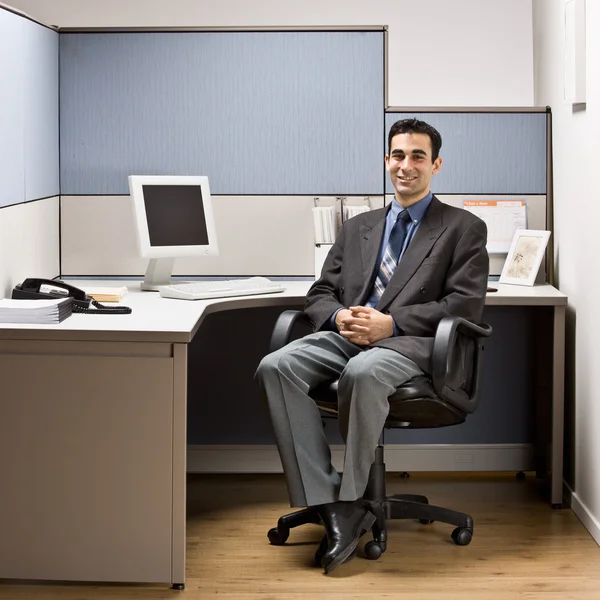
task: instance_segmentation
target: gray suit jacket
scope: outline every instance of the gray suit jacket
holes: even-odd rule
[[[373,346],[385,347],[398,351],[414,361],[427,373],[431,372],[430,366],[434,334],[439,321],[445,316],[459,316],[476,323],[481,322],[484,306],[489,270],[489,261],[486,249],[487,229],[483,221],[467,211],[444,204],[434,196],[424,218],[396,269],[376,309],[391,315],[403,334],[375,342]],[[316,330],[329,328],[329,320],[337,309],[366,303],[379,267],[377,263],[388,207],[357,215],[345,223],[325,261],[321,275],[308,292],[305,310]],[[466,376],[465,369],[467,344],[457,355],[450,387],[456,389],[461,386]]]

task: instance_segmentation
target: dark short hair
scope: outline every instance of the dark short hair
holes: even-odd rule
[[[440,134],[434,127],[423,121],[414,118],[397,120],[390,129],[388,137],[388,156],[391,151],[391,144],[393,137],[399,134],[410,133],[414,133],[425,134],[429,136],[431,142],[432,154],[432,162],[436,160],[439,154],[442,144],[442,139]]]

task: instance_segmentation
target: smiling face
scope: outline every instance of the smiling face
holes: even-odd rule
[[[431,139],[427,134],[419,133],[399,133],[392,138],[390,146],[390,154],[385,157],[386,168],[389,173],[391,181],[395,191],[395,198],[398,203],[405,208],[417,202],[430,192],[430,183],[432,175],[438,172],[443,161],[439,156],[432,162],[432,152]]]

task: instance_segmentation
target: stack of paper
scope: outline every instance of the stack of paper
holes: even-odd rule
[[[335,242],[336,232],[336,215],[334,206],[326,206],[324,207],[313,207],[313,214],[314,230],[315,240],[315,244],[332,244]]]
[[[4,299],[0,300],[0,323],[21,323],[54,324],[59,323],[72,314],[72,301],[70,297],[63,299],[34,300],[16,299]]]
[[[348,206],[344,205],[343,210],[344,221],[345,221],[359,214],[370,211],[370,206],[366,205],[353,206],[349,205]]]
[[[85,294],[100,302],[120,302],[127,293],[128,291],[126,286],[116,287],[97,287],[85,287]]]

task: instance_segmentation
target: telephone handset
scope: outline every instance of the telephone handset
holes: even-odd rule
[[[128,314],[132,312],[132,308],[124,306],[111,307],[101,304],[85,294],[83,290],[59,280],[54,280],[38,278],[29,278],[14,287],[12,294],[12,299],[57,299],[70,297],[72,300],[72,309],[74,313],[99,314]],[[90,308],[91,305],[96,308]]]

